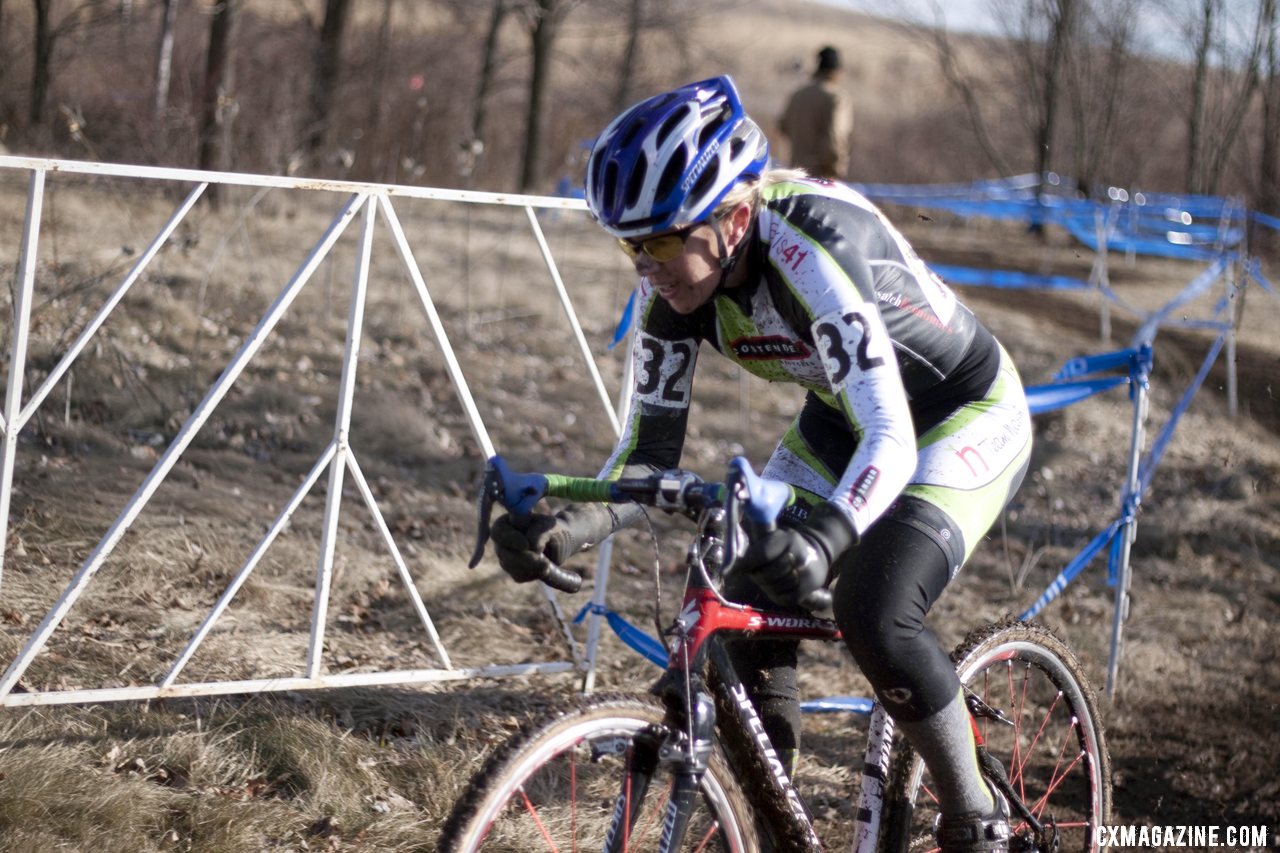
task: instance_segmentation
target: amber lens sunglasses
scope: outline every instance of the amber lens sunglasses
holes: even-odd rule
[[[683,253],[686,242],[692,232],[705,223],[695,223],[677,231],[639,240],[634,240],[623,238],[618,239],[619,246],[629,258],[634,259],[642,252],[659,263],[665,263],[673,260]]]

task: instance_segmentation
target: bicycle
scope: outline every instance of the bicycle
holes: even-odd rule
[[[694,518],[698,529],[689,548],[685,596],[680,612],[666,631],[669,664],[648,695],[587,695],[530,722],[491,755],[454,806],[437,843],[447,853],[510,850],[700,851],[821,850],[819,840],[801,796],[786,774],[727,655],[725,640],[743,636],[840,641],[838,626],[822,616],[766,611],[727,601],[716,583],[733,564],[744,534],[769,530],[793,493],[788,485],[757,477],[743,458],[733,459],[724,483],[707,483],[683,470],[612,482],[538,474],[515,474],[496,456],[488,466],[482,489],[475,564],[483,554],[493,502],[526,515],[543,496],[602,501],[630,500]],[[1011,851],[1093,850],[1111,811],[1110,763],[1094,695],[1069,648],[1046,629],[1029,623],[1006,622],[973,631],[953,656],[967,693],[983,773],[1008,799],[1011,809]],[[893,723],[877,702],[872,711],[856,813],[855,852],[933,849],[933,816],[927,769],[903,740],[895,744]],[[577,588],[570,578],[555,576],[551,585]]]

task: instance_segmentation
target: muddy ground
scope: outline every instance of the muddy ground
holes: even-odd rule
[[[1120,824],[1275,824],[1280,811],[1280,747],[1272,734],[1280,718],[1280,451],[1276,380],[1280,373],[1280,299],[1254,286],[1247,291],[1238,345],[1239,414],[1229,414],[1223,359],[1180,419],[1142,505],[1133,557],[1132,601],[1115,692],[1104,712],[1116,780],[1115,817]],[[156,262],[23,435],[0,602],[3,651],[11,659],[116,519],[221,369],[244,342],[333,210],[270,198],[246,221],[210,212]],[[22,691],[153,684],[164,675],[334,434],[354,245],[341,243],[209,421],[19,684]],[[390,243],[378,236],[350,438],[359,463],[455,666],[566,659],[562,637],[537,591],[509,584],[490,557],[476,571],[465,569],[473,538],[471,499],[484,460],[417,298]],[[591,474],[609,451],[611,431],[520,210],[456,209],[403,203],[402,217],[484,423],[498,449],[522,468]],[[1022,611],[1073,555],[1117,514],[1133,411],[1123,389],[1038,419],[1032,472],[1003,520],[935,610],[934,626],[949,644],[978,623]],[[578,689],[578,676],[551,675],[358,692],[293,693],[281,700],[280,714],[317,715],[339,735],[353,734],[448,758],[428,797],[406,804],[429,840],[454,796],[494,743],[530,711]],[[306,656],[326,480],[324,476],[181,675],[191,682],[298,675]],[[347,478],[326,639],[325,672],[436,668],[441,663],[408,601],[377,528]],[[28,395],[130,265],[169,202],[154,200],[125,216],[96,218],[94,229],[45,242]],[[965,289],[959,291],[1010,350],[1029,384],[1046,382],[1068,357],[1125,345],[1138,323],[1130,310],[1113,310],[1111,343],[1100,340],[1100,304],[1095,295]],[[743,378],[707,350],[700,363],[686,465],[712,478],[736,452],[762,463],[796,408],[795,391]],[[620,353],[606,349],[631,283],[622,258],[598,234],[570,215],[546,215],[543,224],[607,387],[614,394],[623,371]],[[967,224],[896,209],[893,214],[929,260],[1087,276],[1094,257],[1056,232],[1038,240],[1007,224]],[[831,839],[842,839],[862,736],[857,724],[816,717],[802,776]],[[1099,691],[1105,679],[1114,599],[1101,558],[1041,614],[1077,650]],[[1207,333],[1167,328],[1156,339],[1146,447],[1163,428],[1213,340]],[[656,548],[647,529],[620,535],[609,590],[610,606],[651,631]],[[1171,298],[1203,268],[1193,263],[1112,257],[1110,285],[1133,308],[1150,310]],[[802,676],[809,695],[866,691],[852,664],[835,650],[813,649]],[[602,690],[643,686],[657,671],[606,633],[595,680]],[[657,572],[671,616],[687,526],[657,517]],[[75,184],[60,195],[54,223],[121,200]],[[570,615],[586,602],[588,591],[561,600]],[[6,233],[14,233],[21,204],[7,206]],[[52,727],[73,710],[51,709],[41,718]],[[1212,298],[1182,312],[1206,317]],[[10,730],[9,749],[22,746],[21,728]],[[374,849],[350,838],[339,849]]]

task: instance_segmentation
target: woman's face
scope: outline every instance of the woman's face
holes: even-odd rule
[[[633,260],[637,273],[646,278],[664,300],[679,314],[690,314],[708,301],[718,285],[720,271],[713,223],[700,223],[690,230],[684,241],[683,251],[670,261],[660,262],[641,250]]]
[[[749,220],[750,206],[743,205],[722,218],[654,235],[648,238],[628,241],[636,252],[633,263],[638,274],[646,278],[673,310],[681,314],[690,314],[711,299],[721,280],[720,246],[715,229],[720,229],[726,252],[732,252],[746,228],[740,222]],[[675,235],[683,238],[683,251],[668,261],[659,261],[641,248],[646,241],[665,235]]]

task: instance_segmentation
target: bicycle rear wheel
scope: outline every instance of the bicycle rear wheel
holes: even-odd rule
[[[1036,839],[1029,825],[1015,813],[1011,819],[1011,850],[1096,851],[1099,826],[1109,821],[1111,802],[1110,762],[1094,695],[1075,657],[1062,641],[1041,625],[1015,622],[988,626],[971,634],[952,655],[963,684],[1008,721],[978,719],[979,727],[990,754],[1001,762],[1013,788],[1037,820],[1051,828],[1046,835]],[[895,762],[889,790],[888,820],[881,850],[936,850],[933,827],[938,811],[928,772],[915,752],[905,745]]]
[[[588,699],[543,718],[511,738],[486,762],[457,803],[441,834],[437,848],[443,853],[486,851],[657,850],[672,782],[668,766],[658,761],[648,793],[631,791],[625,782],[631,762],[654,758],[645,736],[663,723],[663,707],[654,697],[599,697]],[[747,801],[717,748],[713,752],[681,851],[724,851],[744,853],[757,850],[755,827]],[[618,812],[631,819],[631,830],[616,829],[613,847],[605,845]]]

